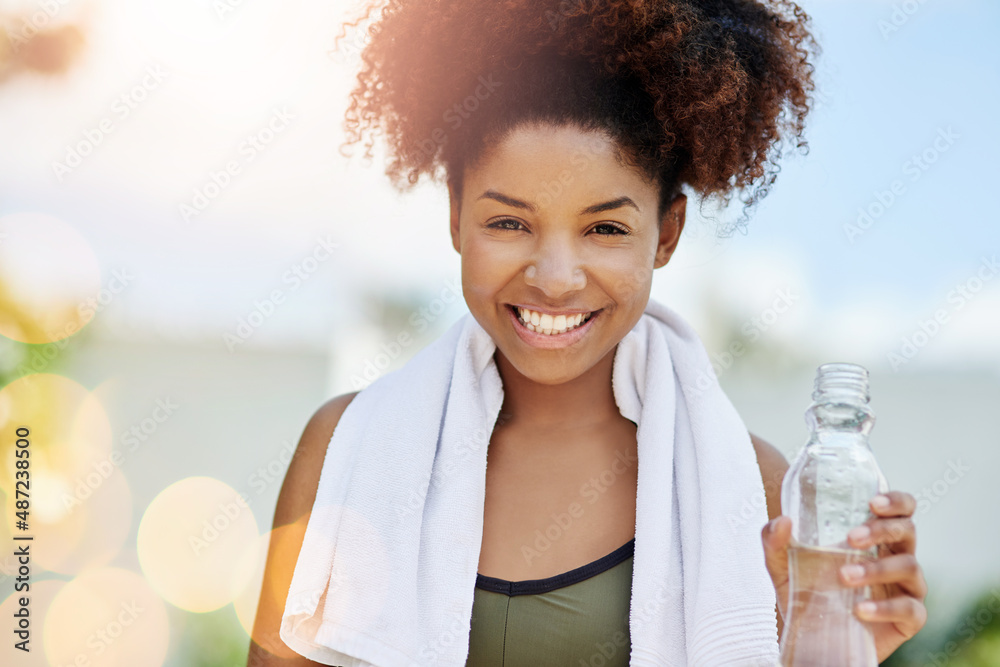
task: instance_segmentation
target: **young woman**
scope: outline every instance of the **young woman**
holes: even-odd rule
[[[800,148],[811,82],[809,17],[793,3],[744,0],[461,0],[390,0],[372,30],[348,113],[349,144],[359,140],[367,127],[384,128],[392,153],[387,173],[397,186],[414,185],[422,173],[445,176],[450,197],[450,240],[461,256],[463,292],[471,314],[496,343],[495,362],[503,383],[504,401],[488,445],[483,533],[467,665],[471,667],[532,665],[629,664],[628,621],[637,491],[636,424],[621,415],[611,389],[616,346],[640,319],[649,300],[653,270],[668,263],[685,225],[686,186],[704,200],[754,188],[745,202],[747,212],[775,180],[778,139],[793,137]],[[283,537],[272,540],[250,654],[250,665],[318,665],[288,649],[278,636],[285,600],[333,431],[356,392],[328,400],[307,425],[281,491],[273,523]],[[854,546],[880,545],[880,558],[844,585],[870,585],[876,604],[858,617],[873,624],[880,661],[924,626],[926,585],[914,556],[913,495],[892,490]],[[789,464],[777,449],[751,434],[771,521],[760,530],[764,559],[774,585],[779,633],[788,599],[787,549],[791,520],[780,516],[780,482]],[[524,548],[585,489],[601,495],[560,539],[542,551]],[[517,626],[505,627],[510,583],[535,581],[522,603]],[[616,638],[593,663],[595,635]]]

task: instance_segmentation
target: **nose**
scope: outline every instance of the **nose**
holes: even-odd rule
[[[577,255],[569,244],[561,243],[540,244],[524,272],[525,283],[541,291],[550,300],[557,301],[566,294],[581,290],[586,286],[586,274]]]

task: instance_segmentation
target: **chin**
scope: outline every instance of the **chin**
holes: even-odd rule
[[[545,385],[558,385],[571,381],[584,374],[590,367],[582,368],[576,363],[561,364],[556,359],[543,361],[536,357],[531,356],[519,358],[510,356],[498,348],[497,353],[502,355],[507,362],[508,366],[512,366],[523,377],[535,383]],[[577,353],[574,357],[578,360],[581,354]]]

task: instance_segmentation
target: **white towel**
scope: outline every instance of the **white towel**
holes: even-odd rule
[[[404,365],[363,389],[343,413],[326,453],[316,499],[293,576],[279,634],[290,648],[316,662],[345,667],[464,667],[467,661],[474,593],[482,537],[488,443],[503,400],[502,383],[493,358],[495,343],[469,313]],[[669,666],[776,665],[778,658],[775,593],[765,565],[759,530],[767,520],[762,479],[747,429],[719,385],[698,334],[673,311],[650,298],[642,318],[616,347],[612,377],[613,395],[622,415],[637,424],[638,483],[630,616],[631,666]]]

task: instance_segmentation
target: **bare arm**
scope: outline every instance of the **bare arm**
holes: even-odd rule
[[[768,517],[769,521],[781,514],[781,486],[785,473],[790,465],[780,451],[772,445],[750,433],[751,440],[754,446],[760,469],[765,492]],[[779,639],[783,628],[783,620],[776,606],[776,614]]]
[[[279,495],[274,516],[272,537],[267,556],[262,589],[255,620],[247,663],[248,667],[308,667],[321,665],[292,651],[279,637],[279,630],[289,587],[305,533],[305,526],[314,503],[327,447],[340,417],[357,392],[333,397],[317,410],[306,426],[285,476]]]

